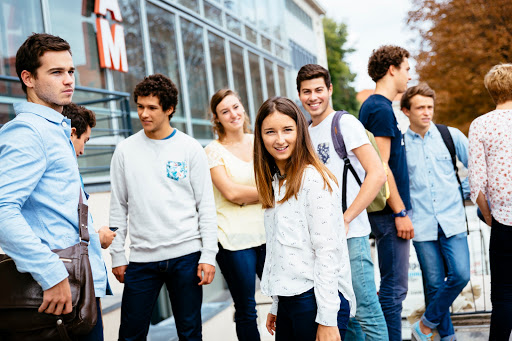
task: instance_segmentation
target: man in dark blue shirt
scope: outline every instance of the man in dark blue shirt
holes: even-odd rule
[[[408,275],[410,240],[414,237],[414,230],[409,215],[411,208],[409,190],[409,183],[403,136],[399,128],[392,106],[392,101],[397,94],[405,92],[407,88],[407,83],[410,79],[408,58],[410,54],[405,49],[395,46],[383,46],[373,52],[368,64],[368,71],[370,76],[376,83],[375,93],[364,102],[360,110],[359,117],[365,128],[373,133],[383,161],[387,167],[387,174],[390,192],[386,207],[382,211],[370,213],[369,218],[373,233],[376,238],[381,278],[379,298],[386,321],[390,340],[402,340],[401,329],[401,322],[402,302],[406,297],[408,285]]]

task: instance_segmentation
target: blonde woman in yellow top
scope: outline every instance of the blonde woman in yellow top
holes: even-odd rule
[[[265,257],[265,232],[263,222],[263,211],[258,199],[253,168],[253,146],[254,138],[249,129],[249,119],[238,95],[234,90],[222,89],[213,95],[210,105],[214,133],[219,137],[205,148],[207,155],[214,188],[218,225],[219,251],[217,255],[217,262],[226,281],[234,302],[236,329],[238,340],[260,340],[257,324],[256,304],[254,296],[256,275],[261,279]]]

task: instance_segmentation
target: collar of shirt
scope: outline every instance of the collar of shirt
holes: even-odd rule
[[[61,125],[68,138],[71,136],[71,120],[67,118],[53,109],[42,105],[30,102],[23,102],[21,103],[15,103],[14,108],[16,115],[23,113],[28,113],[36,115],[41,117],[51,122]]]

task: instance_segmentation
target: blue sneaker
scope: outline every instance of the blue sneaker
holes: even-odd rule
[[[427,335],[422,333],[419,325],[420,321],[419,320],[413,324],[411,328],[412,332],[412,335],[416,341],[432,341],[434,340],[432,332]]]

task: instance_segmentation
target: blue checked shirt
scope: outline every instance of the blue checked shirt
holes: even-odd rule
[[[23,102],[14,106],[17,117],[0,128],[0,246],[6,254],[13,258],[19,272],[30,273],[41,286],[46,291],[69,276],[60,258],[50,250],[66,248],[79,242],[77,209],[81,187],[81,183],[74,149],[70,140],[71,127],[70,120],[50,108],[33,103]],[[96,296],[101,297],[105,295],[106,283],[106,270],[101,254],[101,247],[98,234],[94,230],[91,217],[89,214],[89,231],[90,237],[89,256],[92,269]]]
[[[466,231],[464,207],[463,207],[459,185],[456,178],[450,154],[442,139],[441,135],[435,124],[432,124],[423,138],[409,128],[405,135],[405,144],[410,187],[411,202],[413,211],[412,218],[415,234],[414,241],[418,242],[425,241],[433,241],[438,239],[438,223],[448,238],[452,236]],[[449,127],[450,133],[453,139],[458,159],[467,167],[468,161],[468,140],[464,134],[455,128]],[[467,178],[462,181],[465,199],[469,196],[469,187]]]

